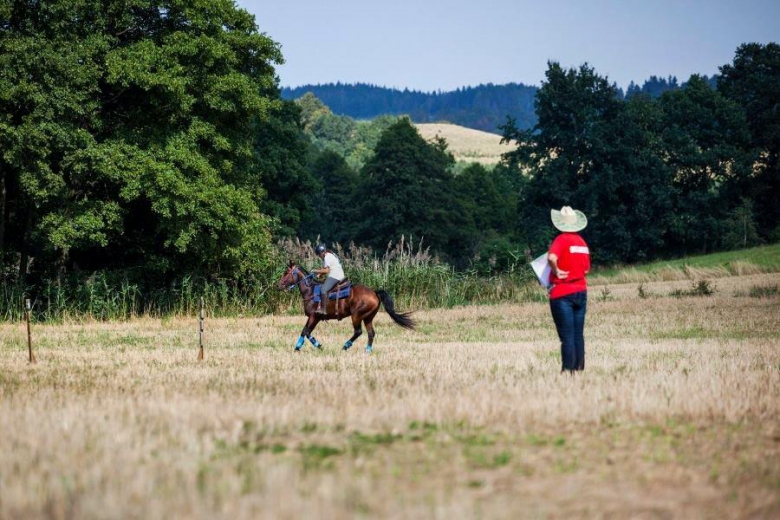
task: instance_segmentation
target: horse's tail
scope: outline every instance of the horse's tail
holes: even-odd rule
[[[375,291],[384,306],[386,311],[396,324],[407,329],[414,330],[415,326],[415,322],[411,318],[411,312],[401,313],[396,312],[394,308],[394,303],[389,293],[383,290]]]

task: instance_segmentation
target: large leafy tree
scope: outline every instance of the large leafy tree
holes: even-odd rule
[[[398,240],[403,235],[417,239],[423,238],[433,251],[455,258],[460,257],[460,251],[469,240],[470,234],[474,232],[473,223],[463,204],[456,196],[451,168],[455,159],[446,150],[446,143],[439,141],[432,143],[426,142],[409,120],[404,118],[389,127],[382,135],[376,147],[374,155],[363,168],[361,182],[356,193],[357,220],[356,241],[378,248],[384,249],[390,241]]]
[[[265,194],[259,179],[257,136],[282,109],[273,65],[283,61],[277,44],[259,32],[252,16],[229,0],[65,0],[54,2],[4,0],[0,7],[0,177],[8,195],[3,201],[2,246],[19,252],[23,277],[29,256],[34,255],[39,269],[52,264],[64,269],[76,262],[84,266],[141,265],[164,273],[184,269],[232,275],[259,267],[269,242],[269,222],[259,209]]]
[[[752,178],[744,187],[743,192],[755,200],[757,216],[760,230],[765,236],[775,230],[780,237],[780,207],[777,203],[777,194],[780,190],[780,44],[776,43],[763,44],[752,43],[741,45],[737,50],[733,63],[721,66],[721,76],[718,82],[718,90],[741,105],[745,111],[752,137],[752,143],[759,151]]]
[[[492,171],[477,163],[473,163],[465,168],[454,180],[455,186],[460,199],[466,204],[467,212],[471,214],[476,228],[482,230],[490,230],[500,233],[507,233],[511,231],[514,214],[510,192],[502,189],[498,175]]]
[[[654,153],[657,146],[653,131],[659,119],[652,101],[640,97],[628,105],[620,100],[618,90],[586,64],[576,69],[566,69],[550,62],[545,81],[537,95],[536,108],[539,120],[533,130],[521,131],[510,120],[504,128],[504,139],[517,141],[518,147],[505,157],[508,164],[518,163],[528,168],[532,178],[523,189],[521,230],[535,250],[546,248],[555,232],[549,222],[549,210],[564,205],[579,207],[588,214],[590,223],[586,233],[597,257],[611,261],[630,261],[647,258],[657,253],[663,244],[665,217],[669,212],[668,171]]]
[[[572,199],[589,215],[589,226],[585,232],[593,246],[597,258],[611,262],[631,262],[650,259],[663,252],[674,202],[671,182],[672,172],[661,160],[662,151],[658,136],[661,119],[657,105],[646,97],[634,97],[612,116],[594,127],[593,147],[588,158],[588,171]]]
[[[357,217],[353,197],[359,182],[359,176],[346,162],[342,156],[330,150],[325,150],[318,155],[311,165],[312,174],[319,184],[319,189],[312,195],[314,213],[311,222],[306,226],[304,234],[311,238],[319,236],[321,240],[330,244],[335,243],[349,244],[353,239],[354,222]]]
[[[503,128],[505,141],[517,141],[517,148],[504,156],[508,164],[519,164],[530,169],[531,180],[524,192],[520,231],[534,250],[547,247],[554,233],[549,222],[549,208],[578,204],[577,193],[591,175],[593,163],[593,147],[599,137],[596,129],[603,121],[614,118],[621,108],[617,92],[606,79],[598,76],[592,67],[586,64],[577,69],[565,69],[555,62],[550,62],[543,85],[537,94],[535,104],[538,121],[533,129],[522,130],[510,119]]]
[[[301,111],[301,118],[306,134],[318,149],[333,151],[343,156],[350,167],[359,171],[371,156],[382,132],[398,120],[395,116],[379,116],[368,121],[357,121],[348,116],[333,114],[330,108],[309,92],[294,101]]]
[[[743,186],[750,174],[752,159],[749,129],[742,109],[737,103],[726,98],[710,86],[706,78],[694,74],[682,89],[665,92],[658,101],[663,115],[662,123],[658,130],[663,146],[659,155],[673,172],[674,202],[675,212],[671,219],[667,247],[676,254],[704,251],[721,246],[721,225],[729,210],[741,202],[740,186]]]
[[[516,195],[504,178],[505,171],[498,168],[488,169],[477,163],[472,163],[454,178],[456,192],[467,213],[473,220],[476,232],[470,234],[471,241],[464,244],[463,253],[474,260],[474,266],[483,271],[498,271],[507,269],[516,258],[521,247],[512,240],[516,217]]]
[[[307,163],[317,153],[305,137],[300,119],[300,108],[290,101],[286,101],[278,108],[272,108],[268,122],[257,125],[257,141],[255,145],[257,167],[262,185],[267,193],[261,204],[262,211],[275,219],[275,230],[277,235],[294,236],[303,223],[310,221],[313,217],[312,208],[319,186],[310,171]]]

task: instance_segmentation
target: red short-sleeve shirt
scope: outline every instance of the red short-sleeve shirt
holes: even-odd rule
[[[590,268],[590,255],[588,246],[578,233],[561,233],[551,244],[549,253],[554,254],[558,257],[558,266],[560,270],[569,272],[568,278],[562,280],[555,277],[555,272],[551,272],[550,279],[552,286],[550,293],[550,299],[558,298],[581,291],[587,290],[586,275]]]

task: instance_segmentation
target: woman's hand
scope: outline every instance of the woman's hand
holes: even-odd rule
[[[561,280],[565,279],[569,276],[569,271],[565,271],[561,270],[558,266],[558,258],[556,254],[550,253],[548,256],[548,262],[556,277]]]

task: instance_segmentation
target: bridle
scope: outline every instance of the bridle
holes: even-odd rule
[[[314,277],[314,273],[311,273],[305,276],[304,277],[302,271],[299,266],[295,266],[295,267],[290,273],[293,278],[293,283],[288,285],[287,290],[290,291],[299,286],[303,282],[307,287],[310,286],[309,281]],[[297,275],[301,275],[300,279],[296,280]]]

